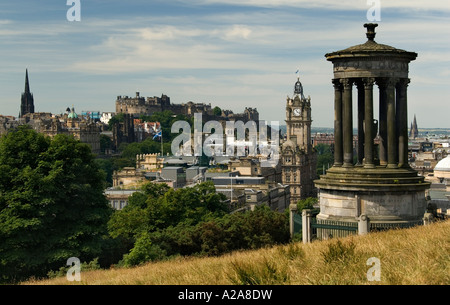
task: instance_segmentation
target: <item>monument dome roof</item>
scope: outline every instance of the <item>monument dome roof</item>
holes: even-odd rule
[[[450,155],[447,156],[447,157],[438,162],[434,169],[436,171],[450,171]]]
[[[412,60],[416,59],[417,53],[413,52],[409,52],[404,50],[395,48],[391,46],[377,43],[374,39],[376,34],[374,29],[379,25],[370,23],[363,26],[367,28],[366,35],[368,39],[364,44],[360,44],[338,51],[326,54],[325,56],[328,60],[332,60],[336,58],[346,57],[365,56],[373,55],[378,54],[378,55],[383,54],[383,55],[400,56],[408,58]]]

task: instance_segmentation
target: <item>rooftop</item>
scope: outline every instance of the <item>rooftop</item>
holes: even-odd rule
[[[376,35],[375,29],[379,24],[369,23],[363,26],[368,29],[366,35],[368,39],[365,43],[356,45],[342,50],[326,54],[325,56],[328,60],[332,60],[336,58],[345,57],[365,56],[374,55],[381,55],[401,56],[411,60],[415,60],[418,54],[414,52],[410,52],[387,45],[377,43],[374,39]]]

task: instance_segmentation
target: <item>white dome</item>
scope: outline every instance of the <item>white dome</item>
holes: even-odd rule
[[[450,155],[447,156],[447,157],[443,159],[439,162],[437,164],[434,169],[436,171],[450,171]]]

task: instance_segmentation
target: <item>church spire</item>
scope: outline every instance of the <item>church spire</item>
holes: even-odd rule
[[[416,139],[417,138],[419,133],[417,124],[416,115],[414,115],[414,119],[412,124],[411,127],[410,134],[410,138]]]
[[[28,73],[28,69],[26,69],[25,86],[25,90],[23,94],[22,94],[20,111],[19,116],[19,117],[23,117],[25,115],[30,113],[34,113],[34,99],[32,94],[30,91],[29,80]]]
[[[25,84],[25,92],[23,93],[30,93],[29,81],[28,74],[28,69],[26,69],[26,73]]]

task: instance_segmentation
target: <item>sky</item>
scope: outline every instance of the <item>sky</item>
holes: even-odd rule
[[[73,7],[65,0],[19,0],[0,2],[0,114],[17,116],[20,108],[20,96],[24,92],[25,72],[28,68],[31,90],[34,96],[36,112],[61,113],[73,105],[76,111],[114,111],[117,96],[135,96],[136,92],[145,97],[168,95],[173,103],[204,103],[241,113],[246,107],[257,108],[262,120],[284,122],[287,95],[292,97],[298,69],[305,95],[311,96],[313,127],[332,127],[334,116],[334,91],[331,81],[333,77],[332,64],[325,59],[324,54],[363,43],[367,40],[363,24],[369,22],[367,12],[374,7],[374,1],[366,0],[170,0],[80,0],[80,21],[68,21],[67,12]],[[410,63],[408,98],[408,117],[411,122],[416,114],[419,128],[450,128],[450,0],[380,0],[380,18],[375,41],[419,54],[417,60]]]

